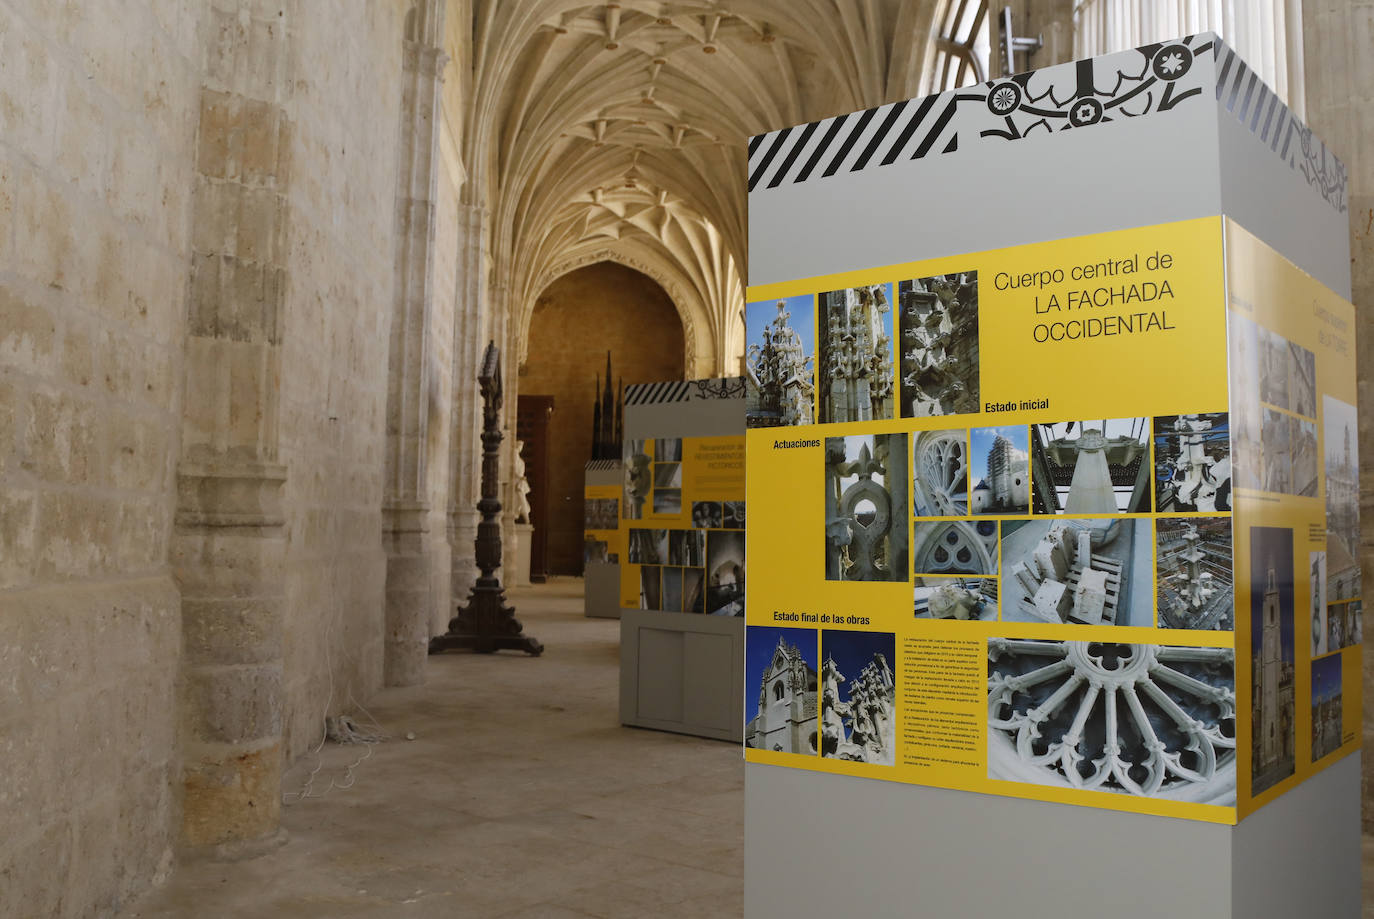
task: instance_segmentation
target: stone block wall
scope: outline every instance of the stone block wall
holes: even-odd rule
[[[192,156],[197,117],[198,4],[173,0],[95,0],[35,3],[0,0],[0,771],[0,916],[107,916],[168,870],[177,824],[176,679],[181,644],[179,598],[167,565],[180,413]]]

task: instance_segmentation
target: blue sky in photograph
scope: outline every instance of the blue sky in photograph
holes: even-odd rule
[[[815,294],[807,294],[784,298],[790,315],[789,323],[801,339],[805,354],[815,356],[814,312],[815,308]],[[777,316],[776,299],[748,303],[746,307],[746,351],[749,345],[762,345],[762,330]]]
[[[1325,658],[1312,661],[1312,695],[1314,703],[1325,701],[1341,693],[1341,655],[1337,653]]]
[[[756,699],[764,670],[770,665],[780,637],[784,637],[800,650],[804,661],[813,669],[818,670],[817,660],[816,630],[808,628],[793,628],[769,626],[749,626],[746,632],[746,710],[746,718],[753,718],[757,713]]]
[[[1250,527],[1251,610],[1251,641],[1253,654],[1260,654],[1263,634],[1263,600],[1267,585],[1268,568],[1272,565],[1275,570],[1275,579],[1280,601],[1280,628],[1281,658],[1288,663],[1294,661],[1294,586],[1293,533],[1292,529],[1271,527]]]
[[[1024,425],[978,428],[971,429],[970,466],[972,477],[972,484],[976,484],[988,476],[988,454],[998,435],[1004,437],[1024,456],[1028,458],[1029,442],[1028,428]]]
[[[847,680],[840,684],[841,701],[848,701],[848,686],[872,660],[875,652],[882,652],[890,668],[896,675],[895,648],[895,636],[891,633],[859,632],[829,628],[822,636],[822,662],[828,657],[833,657],[840,672]]]

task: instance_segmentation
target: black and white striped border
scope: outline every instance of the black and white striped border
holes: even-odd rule
[[[591,471],[594,470],[611,470],[619,468],[623,463],[619,460],[606,460],[594,460],[588,461],[585,465],[585,470]]]
[[[1302,174],[1308,185],[1314,187],[1324,200],[1341,214],[1348,210],[1347,194],[1348,178],[1345,167],[1313,133],[1231,48],[1217,41],[1214,47],[1217,60],[1216,101],[1230,113],[1276,155]]]
[[[745,385],[742,377],[731,377],[705,380],[673,381],[644,384],[631,384],[625,387],[625,406],[638,405],[661,404],[702,400],[743,399],[745,395]]]

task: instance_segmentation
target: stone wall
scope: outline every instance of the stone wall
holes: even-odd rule
[[[178,593],[167,564],[180,414],[192,155],[197,120],[198,4],[138,0],[34,3],[0,0],[0,770],[0,916],[107,915],[168,870],[177,823],[175,689],[181,639]]]
[[[555,407],[550,429],[550,492],[549,571],[554,574],[580,575],[582,569],[584,464],[591,456],[591,431],[597,374],[604,375],[607,349],[612,352],[613,370],[625,385],[682,378],[684,367],[683,329],[672,301],[658,284],[641,273],[615,263],[601,262],[572,272],[554,281],[538,299],[530,325],[529,357],[518,378],[521,395],[554,395]]]

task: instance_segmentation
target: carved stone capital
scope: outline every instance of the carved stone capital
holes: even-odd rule
[[[282,464],[238,461],[182,463],[178,469],[176,522],[179,526],[204,527],[282,527],[285,523],[283,501],[287,470]]]

